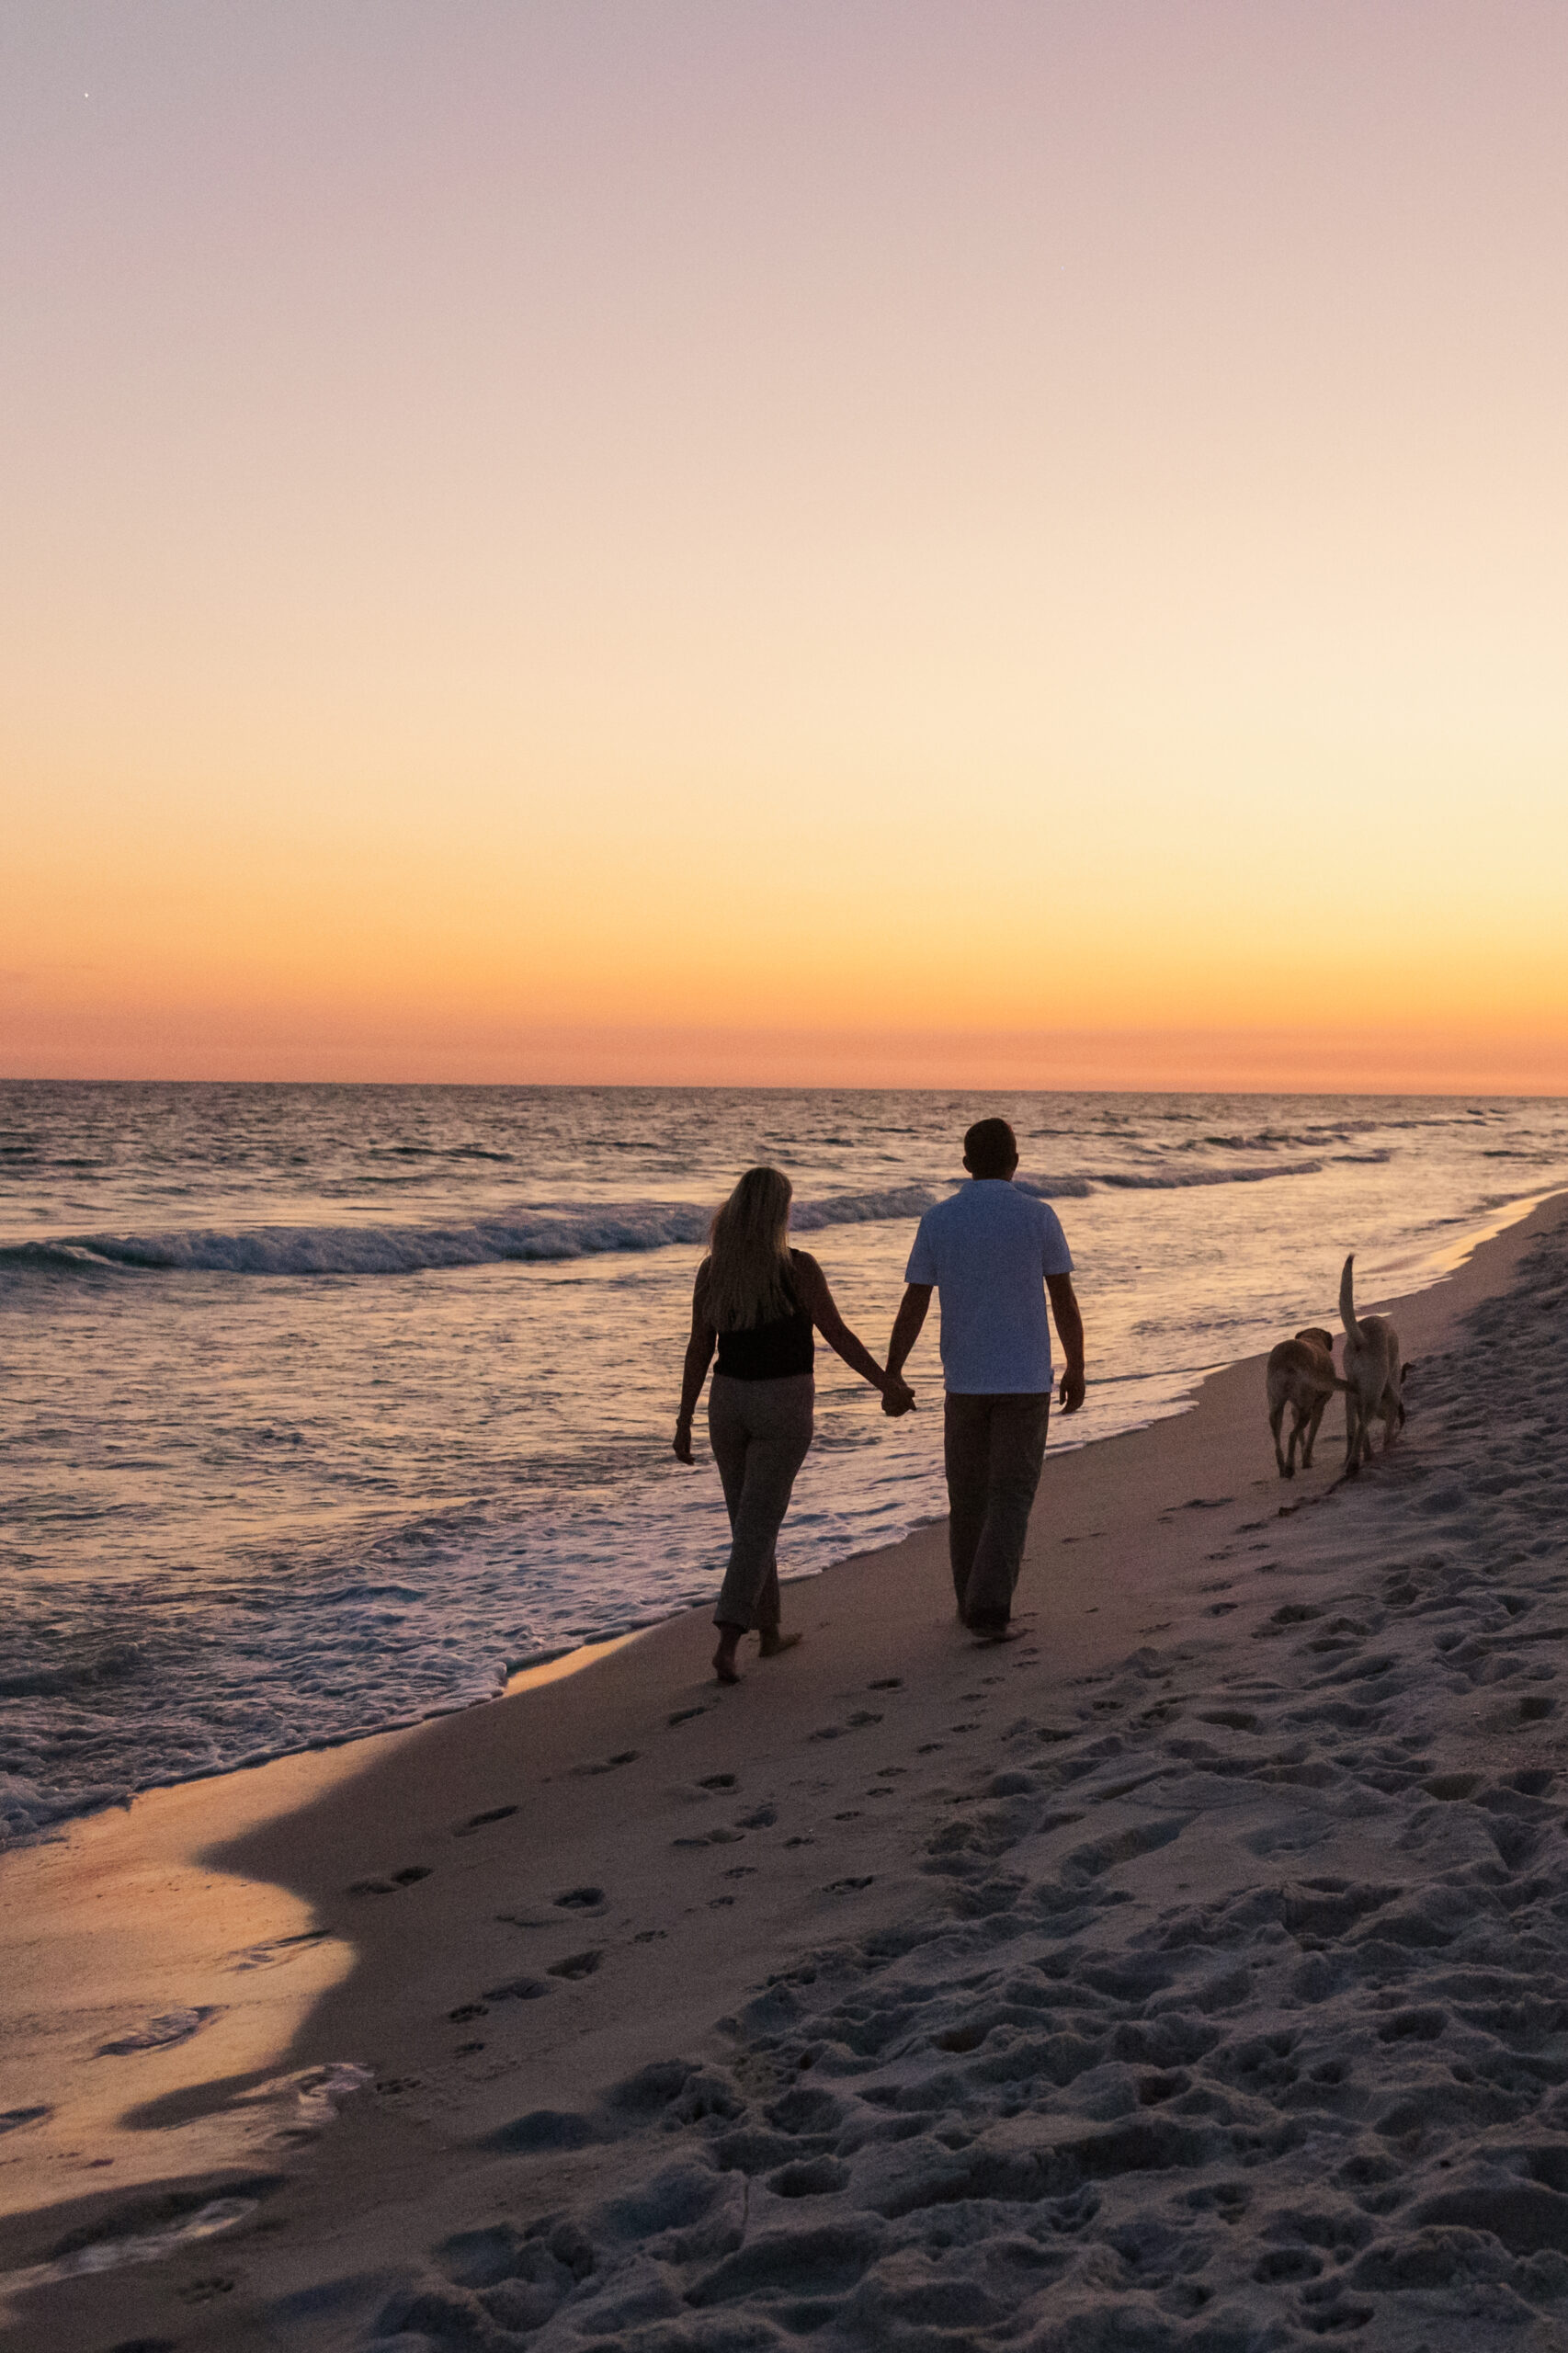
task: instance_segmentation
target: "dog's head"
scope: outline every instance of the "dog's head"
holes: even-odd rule
[[[1300,1341],[1322,1348],[1325,1354],[1332,1355],[1334,1343],[1332,1334],[1321,1327],[1308,1327],[1298,1332],[1296,1336]]]

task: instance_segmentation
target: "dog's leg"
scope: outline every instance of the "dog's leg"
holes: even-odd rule
[[[1346,1476],[1356,1475],[1359,1469],[1362,1420],[1359,1399],[1353,1390],[1347,1390],[1346,1400],[1346,1450],[1345,1471]]]
[[[1307,1421],[1305,1439],[1301,1458],[1302,1470],[1311,1470],[1315,1441],[1326,1405],[1329,1392],[1322,1392],[1317,1398]]]
[[[1269,1422],[1272,1434],[1278,1474],[1282,1479],[1293,1476],[1293,1469],[1288,1465],[1286,1457],[1281,1446],[1281,1431],[1286,1402],[1282,1399],[1270,1410]]]

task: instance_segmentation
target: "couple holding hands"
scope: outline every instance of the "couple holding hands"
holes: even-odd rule
[[[1085,1393],[1083,1324],[1071,1279],[1072,1260],[1059,1220],[1048,1204],[1015,1188],[1018,1147],[1007,1121],[989,1118],[968,1129],[962,1158],[969,1180],[920,1220],[883,1370],[841,1318],[816,1259],[788,1245],[790,1182],[769,1166],[748,1170],[714,1219],[709,1254],[698,1270],[674,1451],[682,1463],[692,1463],[692,1416],[716,1349],[718,1360],[710,1394],[710,1434],[732,1527],[732,1549],[714,1618],[721,1636],[712,1665],[722,1683],[739,1681],[736,1654],[743,1633],[756,1629],[765,1658],[800,1640],[781,1632],[776,1541],[813,1430],[813,1332],[881,1392],[884,1412],[896,1418],[915,1404],[902,1370],[926,1318],[933,1289],[940,1294],[950,1561],[960,1619],[973,1633],[993,1641],[1009,1639],[1011,1607],[1045,1448],[1053,1380],[1046,1293],[1067,1358],[1059,1391],[1064,1412],[1077,1411]]]

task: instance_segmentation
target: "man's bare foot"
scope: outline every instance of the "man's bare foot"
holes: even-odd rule
[[[1020,1639],[1024,1631],[1022,1627],[1009,1623],[1001,1626],[973,1630],[977,1643],[989,1646]]]
[[[741,1679],[735,1662],[739,1634],[727,1631],[722,1632],[720,1642],[713,1656],[712,1663],[717,1678],[722,1685],[737,1685]]]
[[[786,1634],[776,1630],[764,1631],[759,1638],[759,1656],[766,1658],[774,1657],[798,1645],[802,1641],[802,1634],[798,1631]]]

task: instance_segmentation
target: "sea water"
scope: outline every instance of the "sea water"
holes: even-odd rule
[[[699,1422],[698,1468],[679,1467],[670,1449],[693,1276],[710,1214],[745,1165],[771,1161],[794,1182],[797,1234],[820,1258],[849,1324],[882,1356],[917,1216],[958,1180],[964,1126],[1000,1110],[1019,1133],[1022,1183],[1056,1204],[1074,1251],[1091,1386],[1081,1415],[1053,1424],[1051,1448],[1091,1441],[1179,1410],[1204,1372],[1335,1313],[1341,1260],[1354,1248],[1361,1302],[1426,1280],[1509,1206],[1568,1183],[1568,1103],[1531,1101],[912,1092],[0,1084],[0,1837],[131,1792],[492,1698],[516,1668],[710,1599],[722,1573],[726,1523]],[[920,1410],[893,1424],[869,1388],[819,1346],[818,1438],[800,1478],[780,1554],[787,1578],[894,1539],[944,1509],[936,1315],[910,1365]],[[1254,1462],[1273,1460],[1260,1399]]]

